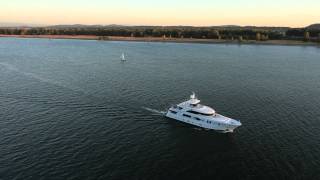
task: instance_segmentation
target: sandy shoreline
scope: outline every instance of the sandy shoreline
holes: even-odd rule
[[[320,43],[310,42],[297,41],[291,40],[273,40],[263,41],[247,40],[240,42],[236,40],[229,40],[207,39],[198,39],[182,38],[184,39],[178,38],[170,38],[148,37],[128,37],[110,36],[107,36],[103,37],[104,42],[105,41],[126,41],[149,42],[163,42],[186,43],[196,43],[219,44],[251,44],[274,45],[297,45],[302,46],[300,45],[306,46],[304,45],[311,46],[320,46]],[[18,38],[36,38],[57,39],[70,39],[93,40],[101,40],[101,37],[92,35],[1,35],[0,33],[0,38],[7,38],[11,37]]]

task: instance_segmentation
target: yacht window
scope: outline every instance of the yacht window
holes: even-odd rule
[[[183,116],[191,118],[191,116],[189,115],[183,114]]]
[[[171,113],[176,114],[177,114],[177,112],[172,110],[170,110]]]
[[[196,117],[195,118],[196,120],[201,121],[201,119]]]
[[[198,114],[206,116],[212,116],[214,114],[206,114],[194,111],[190,110],[186,112],[188,112],[194,114]]]
[[[178,106],[178,109],[181,110],[184,108]]]

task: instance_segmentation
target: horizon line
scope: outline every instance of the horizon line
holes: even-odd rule
[[[320,24],[318,23],[314,23],[304,26],[296,27],[298,26],[286,26],[266,25],[252,25],[254,24],[248,25],[229,24],[211,25],[189,25],[183,24],[171,25],[167,25],[161,24],[163,25],[158,25],[152,24],[154,25],[146,24],[113,24],[115,23],[110,24],[106,24],[102,23],[98,24],[99,23],[94,24],[84,23],[62,23],[54,24],[30,23],[10,22],[0,22],[0,27],[21,27],[25,26],[30,27],[39,27],[58,26],[70,26],[74,25],[93,26],[113,26],[111,25],[118,26],[124,26],[128,27],[133,26],[131,27],[137,26],[162,27],[173,27],[177,26],[177,27],[181,26],[181,27],[185,26],[190,27],[220,27],[229,26],[248,27],[273,27],[292,28],[304,28],[314,24]]]

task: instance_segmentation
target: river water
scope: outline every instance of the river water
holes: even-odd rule
[[[320,179],[320,48],[302,46],[203,44],[99,41],[0,38],[0,179],[179,179],[300,179]],[[233,132],[225,134],[203,129],[165,118],[163,114],[167,108],[188,98],[193,90],[202,103],[211,106],[219,113],[241,121],[242,125]],[[119,62],[123,51],[128,61]]]

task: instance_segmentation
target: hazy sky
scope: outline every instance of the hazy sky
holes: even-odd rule
[[[308,25],[314,23],[320,23],[320,0],[195,0],[191,1],[187,0],[1,0],[0,7],[0,22],[28,23],[39,24],[111,24],[138,25],[195,25],[199,26],[218,25],[228,25],[233,24],[242,25],[275,26],[284,26],[299,27]]]

